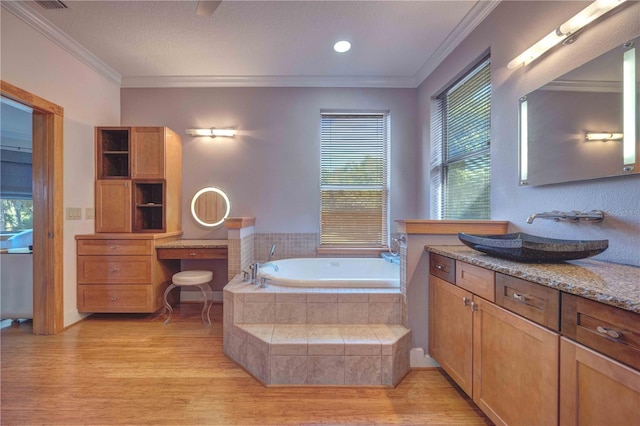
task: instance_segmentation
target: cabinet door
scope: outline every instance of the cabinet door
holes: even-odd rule
[[[472,297],[470,293],[437,277],[431,275],[429,285],[430,305],[429,303],[430,329],[429,336],[430,354],[462,389],[470,396],[472,395],[472,312],[469,305]]]
[[[473,401],[497,424],[522,425],[558,425],[558,395],[559,335],[522,318],[480,298],[475,297],[474,301],[473,392]]]
[[[165,177],[165,155],[164,128],[160,127],[134,127],[132,130],[132,177],[136,179],[161,179]]]
[[[560,394],[560,425],[579,425],[583,426],[596,425],[640,425],[640,372],[623,365],[583,346],[562,338],[561,343]]]
[[[96,211],[95,225],[97,233],[110,232],[116,233],[121,232],[131,232],[132,228],[132,197],[131,182],[128,180],[98,180],[96,183],[96,193],[95,197]]]

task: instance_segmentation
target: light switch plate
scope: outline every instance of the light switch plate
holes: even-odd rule
[[[85,208],[85,219],[95,219],[95,209],[93,208]]]
[[[69,220],[80,220],[82,217],[82,209],[77,207],[67,207],[66,210],[66,219]]]

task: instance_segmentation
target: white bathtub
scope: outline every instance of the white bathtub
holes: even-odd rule
[[[267,278],[271,284],[293,287],[348,288],[399,288],[400,278],[399,266],[379,258],[297,258],[273,261],[272,264],[277,265],[278,271],[269,264],[260,268],[258,276]]]

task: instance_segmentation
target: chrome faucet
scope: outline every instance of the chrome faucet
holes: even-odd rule
[[[258,275],[258,271],[260,267],[260,266],[259,262],[254,262],[248,267],[251,271],[251,281],[253,284],[257,284]]]
[[[264,268],[265,267],[271,267],[273,268],[275,272],[277,272],[279,271],[279,267],[274,263],[272,262],[268,262],[266,263],[261,265],[260,267]]]
[[[529,216],[526,221],[530,225],[536,218],[545,219],[550,219],[556,221],[556,222],[561,220],[566,221],[578,222],[581,219],[586,221],[595,222],[601,222],[604,218],[604,212],[599,210],[593,210],[589,212],[581,212],[577,211],[565,212],[555,210],[551,212],[535,213]]]
[[[270,252],[267,259],[267,263],[269,263],[270,262],[275,251],[276,246],[274,243],[271,247]]]

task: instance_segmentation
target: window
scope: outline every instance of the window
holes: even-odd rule
[[[432,118],[433,130],[433,142],[431,171],[432,216],[442,219],[490,219],[490,113],[491,101],[490,58],[486,57],[477,65],[437,97],[435,112]]]
[[[8,239],[15,235],[29,230],[33,227],[32,174],[32,109],[2,96],[0,102],[0,127],[2,131],[2,137],[0,137],[0,248],[8,247]]]
[[[323,247],[386,247],[388,243],[388,201],[389,173],[388,175],[390,118],[388,113],[321,113],[321,193],[320,242]]]

